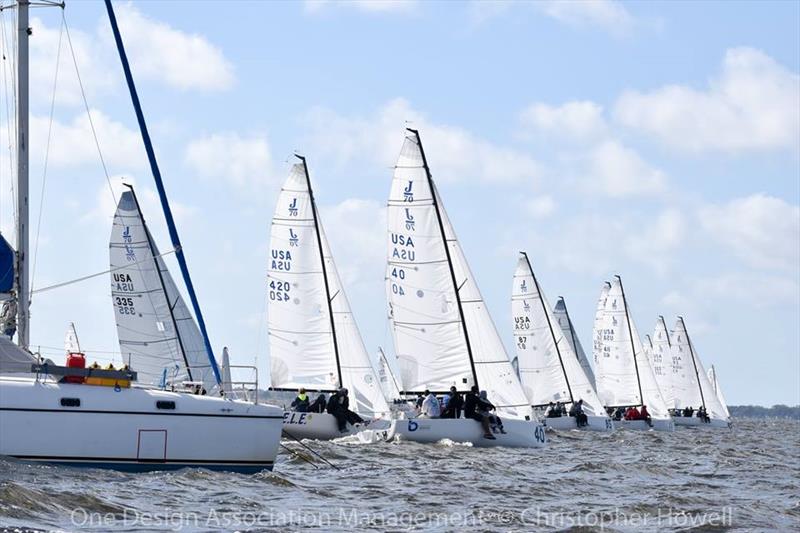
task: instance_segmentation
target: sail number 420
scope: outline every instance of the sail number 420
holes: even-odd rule
[[[289,282],[271,280],[269,286],[269,296],[270,300],[277,301],[289,301],[289,296],[290,286]]]

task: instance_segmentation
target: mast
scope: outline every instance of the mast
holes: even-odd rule
[[[17,83],[18,91],[17,114],[17,225],[17,278],[16,282],[18,314],[18,346],[28,349],[30,339],[29,320],[29,307],[30,303],[28,262],[29,248],[29,73],[29,38],[31,31],[29,27],[29,0],[17,0]]]
[[[133,185],[125,184],[129,189],[133,197],[135,205],[147,239],[149,248],[151,253],[156,271],[166,300],[177,341],[186,367],[189,380],[193,381],[191,370],[184,346],[178,328],[176,319],[173,312],[174,307],[170,301],[164,281],[162,272],[159,266],[158,259],[159,255],[155,247],[136,196]]]
[[[569,381],[558,345],[549,316],[547,307],[545,305],[543,295],[534,272],[532,268],[526,252],[521,251],[533,279],[542,308],[545,315],[551,336],[554,342],[555,347],[564,378],[567,385],[568,391],[570,398],[570,403],[574,403],[574,399]]]
[[[417,140],[432,197],[432,201],[435,211],[445,250],[449,271],[455,294],[459,316],[464,334],[471,369],[474,381],[474,385],[478,386],[478,379],[468,332],[459,291],[459,286],[456,279],[451,256],[439,206],[435,186],[429,168],[424,150],[418,130],[407,128],[407,130],[415,135]]]
[[[625,309],[626,319],[628,327],[632,353],[634,362],[638,388],[641,404],[644,405],[644,401],[639,373],[638,364],[635,347],[633,340],[633,331],[631,326],[630,315],[620,275],[614,276],[618,279],[623,299],[623,304]]]
[[[559,300],[560,300],[564,307],[564,312],[567,319],[571,337],[572,341],[572,345],[575,351],[576,357],[578,356],[578,346],[573,325],[572,325],[570,316],[569,315],[565,301],[563,296],[559,296]]]
[[[190,275],[177,230],[169,204],[156,158],[132,75],[131,71],[111,1],[105,0],[107,10],[115,41],[136,115],[143,141],[166,221],[170,237],[181,272],[200,330],[202,334],[207,355],[217,383],[221,385],[221,375],[213,353],[203,317]]]
[[[687,342],[689,346],[690,352],[696,376],[698,386],[700,393],[702,405],[705,410],[706,406],[698,369],[691,341],[683,319],[680,315],[678,318],[679,319],[683,327]]]
[[[312,209],[312,214],[324,281],[326,299],[329,315],[330,324],[333,340],[335,358],[339,384],[339,388],[344,386],[341,369],[339,351],[334,318],[326,265],[317,214],[317,210],[305,157],[297,154],[294,155],[302,162]]]

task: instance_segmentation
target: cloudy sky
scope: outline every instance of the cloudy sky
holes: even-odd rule
[[[268,366],[264,293],[269,223],[277,194],[294,150],[307,155],[325,226],[368,348],[391,347],[384,297],[385,205],[393,165],[407,124],[420,129],[435,179],[503,338],[511,348],[510,285],[518,249],[526,249],[551,304],[563,294],[584,346],[590,346],[593,311],[602,281],[620,273],[640,332],[652,331],[659,313],[671,323],[682,313],[704,364],[716,364],[729,403],[800,403],[800,5],[796,2],[441,2],[361,2],[118,2],[118,16],[187,256],[216,351],[227,345],[236,364],[259,363],[263,385]],[[170,247],[102,3],[68,2],[69,42],[58,9],[34,9],[32,46],[32,242],[38,242],[34,286],[39,288],[105,270],[114,204],[95,146],[73,63],[74,52],[102,152],[114,189],[125,179],[134,182],[162,251]],[[74,321],[89,356],[118,349],[106,276],[33,296],[32,344],[60,357],[66,323]],[[13,241],[13,201],[8,141],[6,90],[0,112],[0,216],[4,235]],[[3,13],[4,52],[13,33],[13,13]],[[3,60],[4,88],[11,65]]]

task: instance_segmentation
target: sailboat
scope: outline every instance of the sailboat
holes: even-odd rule
[[[677,363],[673,368],[672,381],[675,406],[674,421],[677,426],[699,426],[721,428],[726,428],[730,426],[729,415],[725,406],[720,401],[712,383],[709,378],[697,354],[689,335],[682,317],[678,317],[674,328],[671,333],[673,354]],[[694,407],[694,416],[681,416],[683,407]],[[701,406],[705,409],[708,419],[704,420],[697,416],[697,411]]]
[[[651,349],[649,354],[649,358],[658,384],[663,397],[669,409],[673,410],[682,407],[676,403],[674,386],[673,381],[673,374],[681,365],[680,358],[677,357],[672,345],[670,335],[663,316],[659,316],[652,337],[648,336],[650,340]]]
[[[604,303],[602,316],[596,324],[595,338],[599,343],[596,347],[597,392],[605,407],[614,409],[646,406],[651,416],[652,426],[641,420],[621,420],[614,423],[628,429],[654,429],[660,431],[674,431],[674,425],[658,386],[649,360],[646,355],[629,309],[620,276],[615,276],[607,288],[604,286],[601,299]]]
[[[513,281],[511,304],[515,343],[519,366],[519,373],[523,388],[533,409],[542,409],[555,402],[561,402],[568,408],[582,400],[582,410],[587,416],[587,425],[579,427],[574,416],[562,416],[543,419],[544,424],[550,429],[585,429],[599,431],[609,431],[613,429],[613,425],[595,391],[593,386],[555,317],[539,284],[526,253],[521,251]]]
[[[0,455],[29,461],[141,471],[193,467],[251,472],[272,468],[279,446],[282,413],[275,407],[233,401],[208,395],[190,394],[153,386],[151,378],[156,374],[152,359],[130,352],[130,366],[119,369],[85,368],[76,335],[68,343],[68,361],[66,367],[44,362],[29,352],[28,221],[28,124],[28,43],[30,32],[28,25],[29,1],[17,2],[17,84],[19,101],[17,108],[17,239],[15,296],[18,309],[17,347],[6,335],[0,339]],[[168,224],[190,294],[196,302],[147,131],[111,3],[106,1],[108,14]],[[138,315],[146,298],[140,292],[144,278],[114,279],[112,271],[112,289],[128,295],[115,295],[115,312]],[[130,258],[130,264],[168,274],[153,266],[151,257]],[[174,332],[165,321],[163,334],[174,337]],[[123,195],[120,208],[127,207],[132,197]],[[197,438],[204,435],[225,435],[224,439]],[[140,360],[144,383],[137,382]],[[184,367],[173,377],[184,378]],[[207,349],[209,361],[213,367],[213,354]]]
[[[391,403],[401,398],[401,393],[402,387],[398,381],[386,357],[386,355],[382,348],[379,348],[379,360],[378,375],[381,385],[381,387],[387,402]]]
[[[553,310],[553,314],[562,330],[565,337],[569,343],[571,349],[578,359],[582,368],[593,388],[596,388],[596,381],[593,369],[578,337],[568,312],[564,298],[560,296]]]
[[[435,394],[446,394],[452,386],[463,394],[475,386],[486,391],[503,422],[505,433],[495,432],[496,441],[485,438],[480,423],[470,419],[410,418],[393,421],[388,437],[430,443],[446,439],[481,446],[540,447],[546,444],[544,427],[532,419],[531,408],[512,366],[470,269],[432,178],[419,134],[416,130],[408,129],[395,169],[388,202],[388,236],[386,284],[390,319],[405,398],[414,398],[428,390]]]
[[[300,388],[319,394],[330,393],[344,387],[348,389],[352,410],[368,419],[388,418],[389,408],[352,313],[319,216],[305,158],[297,155],[298,161],[292,168],[279,196],[271,227],[271,250],[267,280],[271,377],[271,391],[296,392]],[[349,425],[344,433],[339,431],[335,417],[327,413],[286,412],[283,431],[296,438],[330,439],[364,430],[362,425]],[[373,429],[381,425],[369,424]]]
[[[711,365],[708,371],[708,378],[711,383],[718,400],[724,411],[724,413],[727,419],[730,420],[730,415],[725,398],[720,387],[716,370],[714,365]]]

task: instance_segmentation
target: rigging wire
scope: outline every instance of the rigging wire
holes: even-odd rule
[[[59,71],[63,35],[65,22],[63,18],[59,34],[54,77],[50,110],[48,130],[44,160],[38,217],[35,237],[34,242],[34,250],[31,273],[31,284],[29,296],[29,304],[32,299],[30,296],[34,293],[36,268],[38,256],[38,246],[39,246],[45,195],[50,148],[51,144],[53,123]]]
[[[110,177],[97,134],[84,88],[74,48],[71,39],[68,23],[67,23],[64,10],[62,8],[62,14],[63,26],[65,29],[67,38],[82,98],[97,151],[114,204],[118,203],[113,188]]]
[[[141,263],[141,261],[137,261],[132,263],[104,270],[103,271],[87,275],[41,288],[30,292],[34,292],[37,294],[77,283],[120,270],[128,268],[131,266],[137,265]],[[175,248],[170,250],[153,256],[153,258],[163,257],[176,252]],[[149,261],[152,259],[149,258],[142,261]]]

